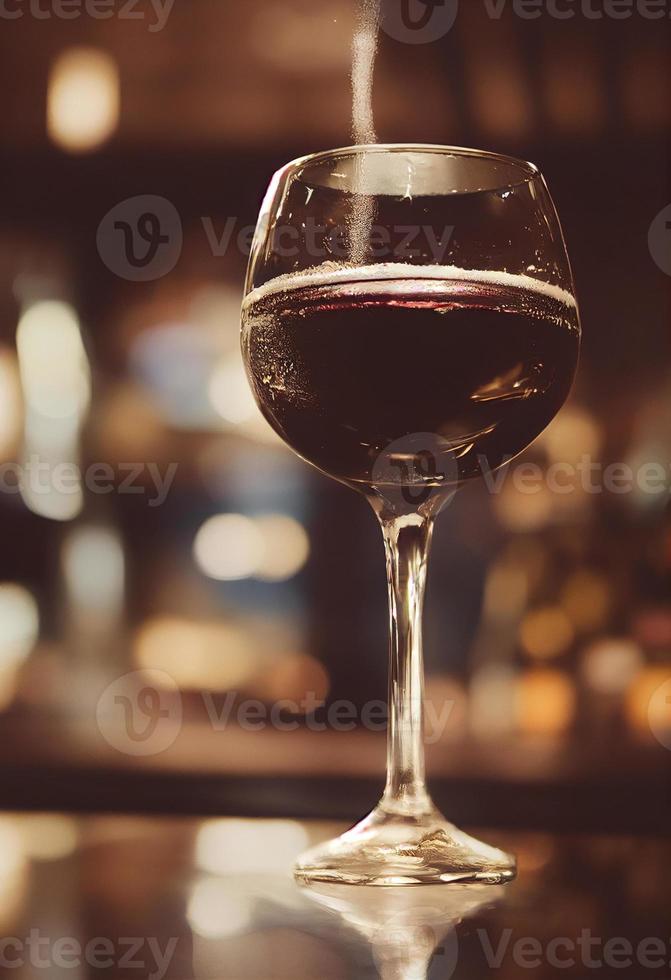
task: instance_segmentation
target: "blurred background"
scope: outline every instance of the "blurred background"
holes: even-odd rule
[[[0,807],[353,818],[371,807],[382,785],[385,748],[380,719],[386,691],[386,595],[381,535],[365,502],[294,458],[263,422],[247,388],[238,349],[239,311],[251,228],[272,171],[296,155],[350,143],[350,47],[357,6],[348,0],[192,1],[164,9],[138,2],[129,16],[62,18],[46,0],[38,10],[17,3],[0,36],[2,92],[0,228]],[[523,458],[546,469],[557,463],[662,467],[656,492],[573,491],[524,493],[508,478],[494,495],[481,484],[466,486],[438,522],[425,618],[430,775],[437,800],[454,820],[522,827],[667,832],[671,736],[671,367],[669,231],[669,159],[668,19],[520,18],[508,7],[497,20],[469,0],[444,38],[414,47],[382,33],[373,96],[379,140],[473,145],[531,159],[543,170],[563,221],[581,305],[585,343],[571,402]],[[110,250],[109,227],[119,232],[148,208],[147,196],[158,197],[175,249],[157,277]],[[343,699],[352,703],[351,723],[325,725],[329,709]],[[375,726],[360,724],[364,707],[375,708]]]

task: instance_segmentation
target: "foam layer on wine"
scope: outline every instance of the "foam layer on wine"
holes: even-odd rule
[[[552,299],[570,308],[576,308],[576,300],[570,292],[556,285],[526,275],[492,270],[467,270],[455,266],[433,265],[420,266],[401,263],[382,263],[356,267],[334,263],[326,263],[317,267],[279,276],[251,291],[245,299],[243,309],[248,308],[259,301],[300,289],[341,285],[346,285],[348,293],[353,296],[370,291],[370,284],[384,282],[384,294],[407,296],[409,282],[413,283],[418,292],[428,295],[443,294],[450,282],[458,283],[519,289]]]

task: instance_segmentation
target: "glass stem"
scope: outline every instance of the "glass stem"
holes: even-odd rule
[[[417,816],[432,811],[432,804],[426,788],[423,735],[423,718],[424,674],[422,640],[422,615],[428,556],[433,528],[433,518],[416,513],[389,516],[378,513],[384,535],[389,591],[390,623],[389,712],[388,725],[387,782],[381,805],[387,811],[410,816]]]

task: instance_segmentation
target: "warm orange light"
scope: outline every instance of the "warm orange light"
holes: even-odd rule
[[[546,484],[541,482],[537,491],[530,493],[523,493],[518,490],[512,480],[506,479],[502,489],[494,498],[494,508],[502,526],[514,531],[532,531],[546,526],[552,518],[554,498]]]
[[[573,719],[575,708],[575,690],[570,678],[559,671],[539,668],[528,672],[521,676],[517,682],[516,703],[517,726],[524,734],[555,736],[567,730]]]
[[[508,559],[504,559],[493,564],[487,576],[484,599],[484,613],[487,618],[506,621],[515,620],[522,611],[526,603],[528,594],[528,577],[522,564]]]
[[[631,685],[627,693],[625,710],[627,719],[632,729],[639,735],[652,739],[654,732],[668,731],[671,746],[671,664],[649,666],[641,671]]]
[[[256,573],[258,578],[269,581],[282,581],[293,577],[303,568],[309,555],[309,539],[304,527],[296,520],[288,515],[276,514],[269,514],[256,517],[255,522],[263,541],[263,553]]]
[[[175,617],[164,617],[147,621],[136,636],[134,647],[136,665],[141,669],[165,671],[181,689],[207,690],[231,690],[247,683],[259,666],[254,644],[243,628],[223,623],[192,621]]]
[[[315,702],[322,703],[326,697],[330,686],[329,676],[325,666],[313,657],[302,654],[290,654],[270,665],[257,677],[249,689],[250,694],[269,703],[285,700],[291,700],[300,712],[302,701],[314,707]]]
[[[550,606],[545,606],[529,612],[525,617],[520,628],[520,641],[523,648],[531,657],[543,660],[558,656],[569,648],[574,638],[574,631],[571,623],[566,614],[560,607]]]
[[[586,410],[574,405],[564,407],[538,439],[537,444],[545,449],[551,462],[577,464],[583,456],[598,457],[602,441],[602,431],[595,419]]]
[[[476,670],[472,678],[469,693],[469,724],[475,735],[486,738],[496,738],[510,733],[514,727],[515,713],[516,675],[514,668],[506,664],[488,663]]]
[[[16,357],[9,349],[3,346],[0,350],[0,459],[5,460],[11,457],[15,450],[20,437],[22,420],[22,402],[19,378],[18,365]]]
[[[577,630],[582,632],[586,632],[598,629],[605,623],[610,609],[611,601],[609,586],[606,580],[597,573],[586,569],[582,569],[573,573],[562,590],[560,601],[562,607]]]

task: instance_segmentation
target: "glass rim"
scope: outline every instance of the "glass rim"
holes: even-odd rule
[[[510,155],[492,151],[453,145],[424,143],[369,143],[356,144],[315,152],[298,157],[290,161],[277,170],[273,176],[273,183],[291,174],[312,165],[321,163],[329,159],[336,159],[366,153],[385,153],[390,154],[404,152],[431,154],[475,159],[503,164],[520,171],[520,179],[497,183],[481,189],[480,193],[492,193],[511,189],[543,179],[540,169],[532,162]]]

